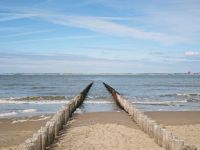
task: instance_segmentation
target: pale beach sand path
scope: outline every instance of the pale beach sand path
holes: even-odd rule
[[[136,125],[131,119],[125,112],[97,112],[95,113],[87,113],[83,114],[75,115],[73,120],[70,121],[63,131],[63,133],[54,144],[51,149],[54,150],[103,150],[107,149],[112,150],[130,150],[134,149],[141,150],[163,150],[163,148],[159,147],[149,136],[139,129]]]

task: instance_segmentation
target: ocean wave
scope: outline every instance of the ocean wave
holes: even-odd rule
[[[20,112],[24,113],[28,113],[35,112],[38,110],[34,109],[25,109]]]
[[[89,96],[88,94],[87,98],[90,99],[110,99],[111,95],[110,97],[108,96],[90,96],[92,95]]]
[[[43,120],[46,120],[50,118],[50,116],[40,116],[40,118],[36,119],[27,119],[29,118],[25,119],[21,119],[12,121],[12,124],[25,122],[30,121],[35,122]]]
[[[32,100],[30,101],[37,100],[35,101],[40,100],[64,100],[68,98],[65,96],[28,96],[26,97],[22,97],[15,100],[25,100],[27,101]]]
[[[115,102],[113,101],[114,102],[110,101],[106,101],[92,100],[85,100],[84,103],[87,104],[111,104]]]
[[[40,90],[45,89],[56,89],[56,87],[48,87],[42,86],[44,87],[40,86],[42,87],[38,86],[34,86],[32,87],[30,88],[34,90],[38,90],[42,89]]]
[[[17,112],[6,112],[4,113],[0,113],[0,118],[5,117],[12,116],[17,114]]]
[[[136,104],[151,105],[158,105],[169,106],[173,106],[177,104],[178,103],[187,103],[187,100],[182,100],[178,101],[161,101],[163,102],[159,101],[135,101],[131,103]]]
[[[200,96],[200,93],[175,93],[171,94],[164,94],[159,96],[162,97],[182,97],[180,96],[185,97],[191,97]]]
[[[196,101],[196,103],[200,102],[200,99],[187,99],[187,102],[191,102],[195,103]]]
[[[69,102],[69,100],[48,100],[34,101],[19,100],[14,100],[0,99],[0,104],[65,104]]]

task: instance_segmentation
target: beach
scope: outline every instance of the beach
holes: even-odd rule
[[[41,116],[28,117],[14,118],[0,119],[0,150],[13,149],[17,149],[18,145],[24,142],[27,138],[32,137],[33,133],[35,133],[40,127],[45,125],[48,120],[49,120],[51,116],[49,115],[43,115]]]
[[[132,118],[122,111],[120,112],[104,112],[88,113],[75,115],[71,121],[67,124],[62,132],[61,136],[57,139],[55,143],[51,149],[56,150],[70,149],[72,150],[79,149],[83,150],[90,149],[95,149],[99,150],[104,149],[124,149],[159,150],[163,149],[154,143],[153,139],[139,129],[136,123],[132,121]],[[200,112],[146,112],[145,114],[160,123],[166,128],[172,131],[177,136],[181,139],[184,139],[187,144],[191,145],[195,145],[200,149],[200,137],[199,139],[200,131],[200,119],[197,117],[200,113]]]
[[[155,120],[164,127],[170,129],[176,135],[190,145],[195,145],[200,148],[198,135],[200,135],[199,129],[200,124],[199,101],[200,95],[196,88],[200,86],[199,78],[191,76],[179,75],[135,75],[109,76],[93,75],[89,76],[79,75],[28,75],[1,76],[0,80],[3,86],[0,89],[2,92],[0,100],[0,149],[16,149],[18,145],[22,143],[28,138],[32,137],[34,133],[50,119],[50,117],[43,114],[54,114],[60,110],[64,104],[68,104],[91,80],[95,81],[92,87],[82,105],[78,108],[73,116],[61,132],[60,136],[55,140],[52,149],[60,149],[64,148],[77,149],[128,149],[132,148],[139,149],[161,149],[153,140],[138,127],[136,123],[132,121],[132,118],[117,106],[111,95],[103,85],[101,81],[108,81],[112,87],[117,89],[123,97],[131,102],[130,104],[136,106],[139,110],[144,111],[146,115]],[[194,85],[194,78],[196,84]],[[41,81],[39,85],[38,80]]]
[[[199,138],[200,132],[200,111],[186,111],[172,112],[168,112],[164,111],[166,112],[146,112],[145,114],[149,116],[151,118],[155,120],[160,124],[161,124],[168,129],[172,131],[175,135],[184,140],[184,141],[190,145],[193,145],[197,146],[197,149],[200,149],[200,136]]]
[[[55,144],[50,148],[53,150],[73,150],[77,149],[86,150],[90,150],[94,149],[99,150],[107,149],[112,150],[118,150],[122,149],[126,150],[133,149],[143,150],[141,149],[158,150],[164,150],[160,147],[154,143],[153,139],[151,139],[143,132],[139,128],[125,112],[121,111],[122,112],[104,112],[88,113],[77,115],[75,115],[73,120],[71,120],[64,130],[64,132]]]
[[[123,111],[119,111],[117,112],[105,112],[79,113],[75,113],[73,116],[61,132],[60,136],[57,138],[51,148],[53,150],[71,149],[72,150],[79,149],[83,150],[88,149],[130,149],[132,148],[144,150],[146,149],[159,150],[163,149],[156,144],[149,136],[139,129],[137,125],[128,114]],[[168,112],[165,111],[161,112],[145,112],[145,114],[151,118],[156,120],[160,124],[173,132],[177,136],[181,139],[185,140],[185,142],[191,145],[195,145],[200,149],[200,117],[200,111],[190,111]],[[0,119],[0,150],[9,149],[17,149],[18,145],[24,142],[27,138],[32,137],[33,133],[35,132],[49,120],[51,116],[41,116],[18,118]]]

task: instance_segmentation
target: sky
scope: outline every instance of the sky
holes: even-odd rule
[[[55,0],[0,0],[0,73],[169,73],[200,72],[200,1],[198,0],[137,0]]]

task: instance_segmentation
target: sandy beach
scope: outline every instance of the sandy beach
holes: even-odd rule
[[[61,136],[55,144],[50,148],[53,150],[75,150],[79,149],[84,150],[90,150],[94,149],[99,150],[107,149],[112,150],[123,150],[121,149],[127,150],[131,149],[144,150],[146,149],[151,150],[161,150],[163,149],[154,143],[153,139],[149,138],[145,133],[141,131],[128,115],[124,112],[98,112],[96,113],[88,113],[77,115],[75,115],[73,120],[71,120],[64,130]]]
[[[19,118],[1,119],[0,120],[0,150],[12,149],[16,149],[19,144],[23,142],[28,138],[32,136],[34,132],[35,132],[49,120],[50,116],[46,115],[44,116],[27,117]]]
[[[73,117],[61,132],[61,135],[55,141],[51,148],[53,150],[60,150],[69,149],[73,150],[77,149],[86,150],[95,149],[99,150],[104,149],[122,149],[155,150],[161,150],[162,148],[155,144],[153,140],[149,136],[139,129],[137,125],[134,123],[129,115],[122,111],[120,112],[99,112],[78,114],[74,114]],[[172,131],[176,135],[182,139],[184,139],[187,144],[195,145],[200,149],[200,137],[199,139],[200,131],[200,111],[182,111],[180,112],[146,112],[145,114],[154,119],[161,124]],[[15,149],[19,144],[23,142],[35,132],[49,120],[50,116],[35,116],[37,117],[4,119],[0,119],[0,149]]]
[[[128,149],[151,150],[156,150],[163,149],[154,143],[153,139],[152,139],[138,128],[136,124],[132,121],[131,117],[124,112],[98,112],[96,113],[88,113],[76,115],[72,119],[62,132],[61,136],[57,140],[51,149],[56,150],[61,150],[68,149],[72,150],[79,149],[83,150],[90,149],[95,149],[99,150],[104,149]],[[191,145],[195,145],[200,149],[200,137],[199,139],[200,131],[200,120],[199,118],[200,112],[196,111],[197,112],[146,112],[146,115],[154,119],[161,124],[170,130],[176,135],[182,139],[184,139],[186,143]]]
[[[184,140],[188,144],[197,146],[197,149],[200,149],[200,136],[199,138],[200,132],[200,111],[181,111],[179,112],[146,112],[146,116],[147,115],[155,120],[159,123],[164,125],[165,127],[169,129],[177,136]]]
[[[160,124],[169,125],[187,125],[196,124],[200,124],[200,111],[161,111],[157,112],[145,112],[145,114],[149,116],[151,118],[155,120]]]

